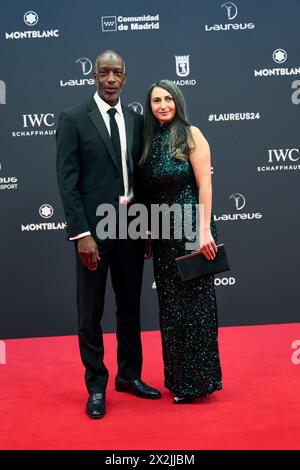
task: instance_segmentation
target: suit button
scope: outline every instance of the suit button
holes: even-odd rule
[[[120,178],[120,175],[115,174],[115,178],[118,179]]]

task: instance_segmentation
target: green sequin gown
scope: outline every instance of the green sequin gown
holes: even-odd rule
[[[175,258],[188,253],[185,246],[186,238],[176,239],[172,230],[170,239],[158,239],[153,242],[153,265],[159,303],[159,313],[164,365],[165,386],[177,396],[186,397],[202,397],[222,388],[221,370],[218,347],[218,337],[217,310],[213,276],[181,283],[175,262]],[[169,126],[162,126],[159,132],[154,137],[150,154],[142,167],[141,179],[143,183],[148,202],[152,204],[198,204],[198,190],[191,164],[187,161],[180,161],[169,154],[167,142],[170,133]],[[211,231],[216,241],[216,229],[212,219]]]

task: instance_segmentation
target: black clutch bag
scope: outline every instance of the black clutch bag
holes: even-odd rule
[[[187,281],[198,278],[219,273],[230,270],[225,249],[224,244],[218,245],[218,250],[214,259],[209,261],[200,251],[189,254],[181,257],[175,258],[176,264],[182,281]]]

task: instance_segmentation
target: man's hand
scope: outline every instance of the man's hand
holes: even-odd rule
[[[77,245],[77,250],[83,264],[91,271],[97,270],[97,265],[100,258],[98,247],[95,241],[91,235],[89,235],[79,239]]]
[[[152,240],[149,238],[148,238],[145,243],[145,246],[144,259],[150,259],[152,256]]]

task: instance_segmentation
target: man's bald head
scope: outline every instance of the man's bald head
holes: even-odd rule
[[[118,102],[123,86],[126,82],[125,65],[124,59],[117,53],[111,50],[106,50],[99,54],[96,60],[95,65],[94,79],[97,85],[97,92],[102,99],[111,106],[115,106]]]
[[[95,72],[97,73],[99,65],[103,59],[116,59],[120,61],[121,61],[123,68],[124,74],[125,72],[125,62],[122,56],[113,50],[107,49],[99,54],[96,59],[95,64]]]

